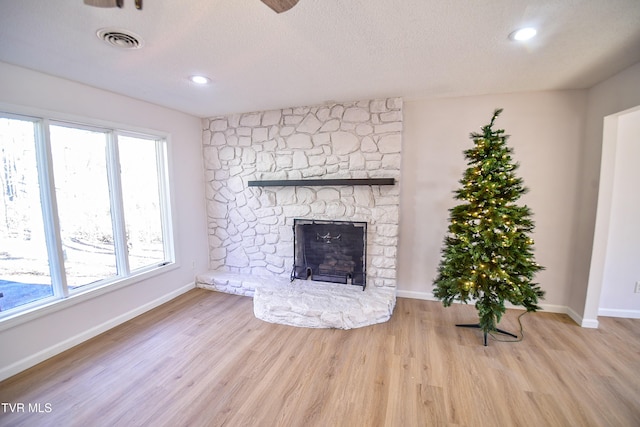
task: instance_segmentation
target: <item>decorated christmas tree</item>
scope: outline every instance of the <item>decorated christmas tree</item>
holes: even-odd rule
[[[538,299],[545,295],[537,283],[532,282],[535,274],[543,268],[535,262],[531,234],[534,228],[531,211],[527,206],[520,206],[515,203],[527,190],[523,184],[523,180],[515,175],[518,165],[511,158],[512,149],[506,145],[507,137],[502,129],[494,130],[492,126],[503,109],[498,109],[494,113],[489,125],[482,127],[482,132],[470,134],[474,146],[464,152],[468,165],[454,198],[463,202],[450,210],[450,221],[435,282],[434,294],[446,307],[456,300],[466,303],[473,299],[479,315],[479,325],[472,325],[483,330],[485,346],[487,334],[495,331],[507,333],[498,329],[497,325],[505,311],[504,301],[522,306],[528,311],[539,310]]]

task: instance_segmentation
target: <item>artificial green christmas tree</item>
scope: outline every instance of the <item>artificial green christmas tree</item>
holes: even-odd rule
[[[463,152],[469,164],[460,183],[462,187],[455,191],[455,199],[464,201],[450,210],[450,221],[435,282],[434,294],[446,307],[456,300],[466,303],[475,299],[479,317],[479,325],[458,325],[479,327],[484,333],[484,345],[487,345],[487,334],[496,331],[513,335],[498,329],[497,325],[505,311],[504,301],[523,306],[528,311],[539,310],[538,299],[545,295],[538,284],[532,282],[535,274],[543,268],[534,261],[533,242],[530,236],[534,226],[528,206],[519,206],[515,203],[527,190],[523,185],[523,180],[515,175],[518,165],[512,161],[511,154],[513,150],[506,145],[507,137],[502,129],[494,130],[492,126],[503,109],[497,109],[494,114],[489,125],[484,126],[481,133],[470,133],[475,146]]]

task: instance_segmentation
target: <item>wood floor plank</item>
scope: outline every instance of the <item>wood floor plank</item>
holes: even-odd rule
[[[447,308],[436,302],[398,298],[394,315],[387,323],[351,330],[306,329],[267,323],[253,317],[252,299],[197,289],[0,383],[0,402],[14,403],[49,405],[51,412],[0,412],[0,426],[306,426],[486,426],[507,425],[530,426],[639,426],[640,417],[640,320],[601,318],[599,330],[581,328],[563,314],[529,313],[521,319],[525,334],[523,342],[501,342],[504,336],[492,337],[484,348],[481,331],[454,327],[458,323],[473,323],[478,320],[473,306],[457,305]],[[517,333],[519,310],[507,310],[500,327]]]

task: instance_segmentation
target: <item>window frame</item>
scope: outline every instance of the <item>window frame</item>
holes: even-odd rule
[[[179,268],[176,258],[175,237],[175,208],[171,180],[171,135],[167,132],[130,126],[124,124],[5,104],[0,103],[0,117],[33,122],[40,195],[48,256],[50,264],[51,279],[54,295],[40,299],[0,313],[0,331],[14,327],[20,324],[99,296]],[[110,204],[113,210],[114,245],[118,262],[117,274],[71,291],[67,285],[57,208],[49,126],[58,125],[81,129],[104,132],[107,138],[107,162],[110,193],[115,190],[116,197],[110,196]],[[155,142],[156,162],[164,253],[164,260],[158,264],[145,266],[131,271],[126,253],[126,239],[121,184],[119,176],[118,141],[119,136],[147,139]]]

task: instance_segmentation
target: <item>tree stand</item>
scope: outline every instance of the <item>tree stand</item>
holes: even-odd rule
[[[496,328],[492,331],[506,335],[510,336],[514,338],[518,338],[517,335],[511,333],[497,328]],[[480,329],[480,325],[478,324],[458,324],[455,326],[459,327],[472,328]],[[487,337],[488,334],[487,331],[484,331],[484,346],[488,346]]]

